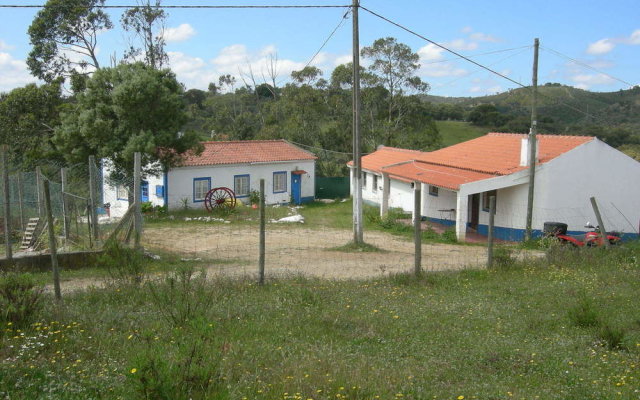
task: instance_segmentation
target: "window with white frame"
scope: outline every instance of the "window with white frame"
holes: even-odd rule
[[[367,187],[367,174],[366,172],[362,172],[362,187],[365,188]]]
[[[374,174],[373,176],[372,174],[372,183],[373,187],[372,188],[373,192],[376,192],[378,189],[378,176]]]
[[[431,195],[437,197],[439,194],[439,189],[437,186],[429,185],[429,195]]]
[[[126,186],[124,185],[117,185],[117,199],[120,200],[128,200],[128,190]]]
[[[248,174],[246,175],[234,175],[234,191],[237,197],[244,197],[249,196],[250,188],[250,178]]]
[[[495,190],[490,190],[492,191],[483,192],[482,195],[483,211],[490,211],[490,197],[494,196],[495,198],[496,196],[496,205],[497,203],[497,191]],[[497,205],[496,208],[497,210]]]
[[[200,202],[204,201],[206,195],[211,188],[211,178],[193,178],[193,202]]]
[[[287,191],[287,172],[285,171],[281,171],[277,172],[273,172],[273,193],[282,193]]]

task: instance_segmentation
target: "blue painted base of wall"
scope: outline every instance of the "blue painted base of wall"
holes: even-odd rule
[[[455,226],[455,221],[442,219],[434,218],[428,218],[427,216],[427,220],[432,222],[447,226]]]
[[[516,242],[524,241],[525,237],[525,229],[509,228],[496,226],[494,229],[494,235],[497,239]],[[634,233],[626,233],[622,234],[622,241],[630,241],[638,239],[638,235]],[[488,234],[488,225],[478,225],[477,233],[487,236]],[[532,238],[537,239],[543,236],[543,231],[534,229],[532,232]],[[567,235],[584,235],[587,231],[568,231]]]

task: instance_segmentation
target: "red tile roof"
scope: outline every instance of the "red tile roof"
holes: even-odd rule
[[[481,137],[431,152],[423,152],[384,147],[362,158],[362,168],[379,173],[384,171],[397,178],[419,181],[440,187],[457,190],[462,184],[517,172],[527,168],[520,166],[521,141],[528,136],[524,134],[490,133]],[[538,135],[538,163],[545,163],[578,146],[593,140],[594,137],[554,135]]]
[[[180,166],[197,166],[231,164],[275,162],[306,160],[315,160],[317,157],[311,153],[296,146],[284,140],[257,140],[253,141],[213,141],[203,142],[204,150],[199,156],[193,155],[186,156]]]

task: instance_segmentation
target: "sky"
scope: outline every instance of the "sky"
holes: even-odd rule
[[[640,4],[638,0],[543,0],[525,1],[503,0],[360,0],[362,6],[418,34],[468,57],[523,85],[531,85],[534,37],[540,39],[539,84],[554,82],[592,91],[611,92],[640,84]],[[320,68],[328,80],[335,66],[352,61],[352,20],[347,8],[317,8],[313,9],[169,9],[164,35],[171,68],[186,88],[205,89],[221,75],[232,74],[240,83],[252,74],[257,83],[270,82],[268,66],[276,59],[277,85],[284,85],[289,81],[291,71],[302,69],[307,64]],[[360,47],[369,46],[378,38],[393,37],[407,45],[420,56],[420,68],[416,74],[431,86],[428,94],[442,96],[478,96],[497,93],[518,87],[515,83],[491,73],[383,20],[360,8]],[[27,31],[38,9],[0,8],[0,93],[38,80],[29,74],[25,61],[31,48]],[[99,58],[102,66],[108,66],[112,58],[120,59],[131,40],[119,26],[121,9],[107,10],[116,28],[98,36]],[[163,5],[348,5],[352,0],[164,0]],[[45,0],[0,0],[0,5],[23,4],[44,4]],[[134,5],[137,0],[106,0],[108,5]]]

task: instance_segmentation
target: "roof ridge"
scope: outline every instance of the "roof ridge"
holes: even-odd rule
[[[536,134],[537,137],[543,137],[566,138],[589,138],[593,139],[596,136],[580,135],[571,135],[549,134]],[[490,132],[485,135],[488,136],[528,136],[528,134],[520,133],[497,132]],[[460,142],[463,143],[465,142]]]
[[[502,176],[506,174],[493,170],[495,171],[483,170],[474,168],[462,167],[454,165],[423,160],[412,160],[414,163],[417,162],[439,166],[458,169],[468,171],[481,173],[497,175],[498,176]]]
[[[200,143],[205,144],[212,144],[241,143],[260,143],[279,142],[283,142],[290,143],[283,139],[262,139],[260,140],[240,140],[218,141],[203,141]]]

